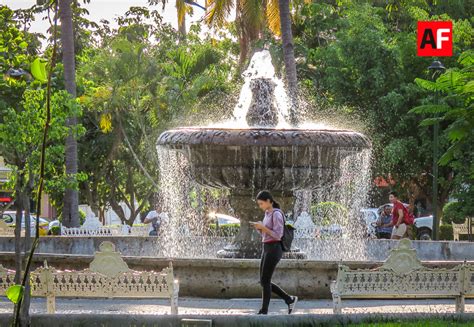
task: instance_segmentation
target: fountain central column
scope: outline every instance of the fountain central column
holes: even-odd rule
[[[251,193],[243,191],[234,191],[230,197],[231,205],[234,210],[234,215],[241,221],[239,232],[234,238],[231,244],[227,245],[224,249],[219,251],[217,255],[222,258],[254,258],[259,257],[262,249],[261,241],[262,239],[261,235],[251,226],[249,222],[262,220],[264,214],[258,207],[255,201],[255,195]],[[276,199],[279,202],[283,210],[288,209],[292,207],[293,200],[293,196],[284,196],[278,192],[274,194]]]

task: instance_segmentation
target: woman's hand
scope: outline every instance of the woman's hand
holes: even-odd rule
[[[256,223],[252,223],[253,227],[258,230],[263,230],[265,227],[262,222],[254,222]]]

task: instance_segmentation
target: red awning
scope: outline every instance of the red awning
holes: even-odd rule
[[[8,203],[12,201],[12,198],[8,197],[0,197],[0,202],[6,202]]]
[[[388,179],[383,178],[383,177],[380,176],[375,178],[374,182],[376,186],[382,188],[392,186],[396,184],[395,180],[389,176]]]

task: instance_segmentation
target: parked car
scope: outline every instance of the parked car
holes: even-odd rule
[[[214,216],[219,226],[232,225],[240,225],[240,221],[239,219],[232,216],[218,213],[215,213]]]
[[[432,239],[433,217],[432,215],[428,216],[415,218],[414,224],[416,232],[417,239],[422,240],[430,240]]]
[[[0,218],[2,220],[6,223],[11,226],[15,226],[16,224],[16,211],[5,211],[1,217]],[[49,226],[49,221],[46,219],[41,217],[39,218],[40,224],[40,235],[44,236],[48,234]],[[36,225],[36,215],[31,214],[33,215],[30,215],[30,226],[33,231]],[[22,220],[22,229],[24,229],[26,224],[25,220],[23,218]]]

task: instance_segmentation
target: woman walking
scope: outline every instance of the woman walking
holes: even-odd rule
[[[262,306],[258,314],[267,314],[272,291],[285,301],[288,306],[288,314],[291,314],[294,309],[298,299],[296,296],[290,296],[277,285],[271,282],[272,275],[278,263],[282,257],[283,251],[281,241],[284,231],[284,215],[279,205],[268,191],[262,191],[258,193],[256,200],[258,205],[265,213],[263,221],[252,223],[255,229],[262,235],[263,251],[260,266],[260,283],[262,287]]]

